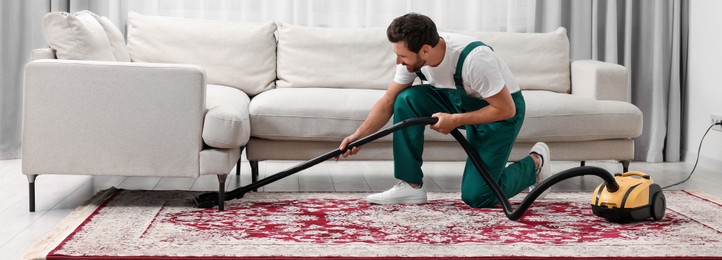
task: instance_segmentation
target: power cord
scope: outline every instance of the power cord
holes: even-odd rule
[[[679,182],[663,187],[662,188],[662,189],[666,189],[675,186],[679,185],[683,183],[684,183],[690,179],[696,168],[698,163],[702,144],[708,132],[716,125],[721,125],[722,127],[722,122],[716,122],[709,127],[704,134],[701,140],[700,141],[696,158],[693,168],[689,174],[687,178]]]

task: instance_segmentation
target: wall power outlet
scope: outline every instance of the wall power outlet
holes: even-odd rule
[[[711,117],[711,123],[713,124],[722,122],[722,115],[718,115],[712,114]],[[720,125],[716,125],[712,127],[712,130],[721,131],[722,131],[722,126]]]

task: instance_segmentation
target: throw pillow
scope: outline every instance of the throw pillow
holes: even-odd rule
[[[118,28],[108,18],[97,15],[89,11],[85,10],[76,13],[58,12],[48,13],[43,19],[43,34],[49,46],[56,51],[58,59],[84,60],[121,61],[130,62],[130,57],[123,35]]]
[[[126,45],[124,36],[118,28],[107,17],[94,15],[97,20],[103,28],[108,38],[112,53],[115,57],[116,61],[130,62],[131,61],[129,53]]]

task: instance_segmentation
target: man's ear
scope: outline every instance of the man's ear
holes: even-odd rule
[[[424,44],[421,48],[419,52],[420,55],[424,55],[425,56],[429,54],[432,48],[430,45],[426,44]]]

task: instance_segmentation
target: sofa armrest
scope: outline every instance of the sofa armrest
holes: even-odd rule
[[[97,175],[152,176],[197,176],[199,169],[198,157],[203,145],[201,135],[205,106],[205,73],[200,67],[190,65],[41,59],[31,62],[25,67],[24,84],[23,140],[23,173],[28,174],[47,174],[51,173]]]
[[[31,60],[33,61],[41,59],[56,59],[56,53],[54,49],[48,48],[42,48],[38,49],[33,49],[31,52]]]
[[[571,62],[571,94],[599,100],[615,100],[629,102],[628,73],[626,67],[616,64],[593,60],[576,60]]]

